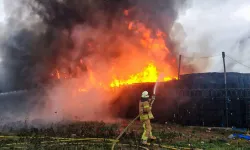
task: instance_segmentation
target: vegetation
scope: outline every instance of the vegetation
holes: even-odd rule
[[[64,124],[55,124],[41,128],[29,127],[17,129],[10,127],[2,131],[0,138],[0,149],[40,150],[66,149],[69,150],[73,149],[90,150],[103,150],[107,149],[110,150],[114,140],[125,127],[128,124],[110,124],[102,122],[74,122],[76,123]],[[153,134],[157,136],[159,139],[152,142],[153,147],[157,148],[162,147],[161,149],[169,149],[180,148],[182,147],[192,149],[192,148],[207,149],[250,149],[250,142],[245,140],[238,139],[230,140],[226,137],[231,134],[232,131],[221,129],[211,129],[208,133],[207,128],[197,127],[184,127],[176,125],[165,125],[153,124]],[[142,131],[141,124],[137,122],[127,131],[116,146],[115,149],[139,149],[140,143],[140,138]]]

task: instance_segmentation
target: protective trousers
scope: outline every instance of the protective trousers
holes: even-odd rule
[[[148,120],[143,121],[143,127],[144,131],[141,138],[143,141],[147,141],[149,137],[150,139],[152,136],[152,129],[150,119],[146,119]]]

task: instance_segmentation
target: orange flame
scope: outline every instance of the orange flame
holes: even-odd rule
[[[129,11],[128,10],[124,10],[124,15],[127,16],[129,15]]]
[[[123,85],[127,85],[137,83],[143,83],[156,82],[158,78],[159,74],[159,73],[156,67],[151,63],[146,67],[145,67],[143,71],[136,74],[130,76],[129,79],[125,80],[119,79],[121,80],[117,79],[114,79],[110,85],[110,87],[118,87]],[[173,79],[170,77],[166,77],[165,76],[164,81],[169,81]]]
[[[172,69],[172,65],[176,65],[176,60],[172,57],[170,60],[169,57],[170,51],[166,45],[165,41],[167,37],[165,33],[159,29],[154,30],[148,27],[141,22],[136,20],[137,21],[126,21],[127,29],[131,33],[133,37],[134,43],[137,43],[138,47],[131,47],[126,45],[126,42],[122,48],[127,49],[125,56],[122,56],[118,62],[114,62],[114,66],[108,68],[111,69],[104,72],[111,78],[105,81],[104,81],[97,72],[93,69],[92,65],[95,65],[95,61],[90,62],[91,65],[87,67],[88,69],[88,81],[96,87],[100,87],[106,89],[137,83],[155,82],[158,81],[159,74],[163,74],[165,76],[160,81],[168,81],[172,80],[176,78],[176,70]],[[84,87],[81,87],[77,90],[80,92],[84,92],[88,91],[88,88]],[[95,44],[88,43],[87,45],[92,49],[90,50],[96,49]],[[58,70],[56,70],[57,76],[58,79],[62,78]],[[129,10],[125,10],[123,15],[128,16],[129,14]],[[80,65],[84,65],[84,60],[80,58]],[[125,63],[129,60],[130,65]],[[113,67],[115,70],[113,71]]]
[[[56,71],[57,79],[60,79],[60,74],[58,70],[56,68]]]
[[[79,88],[78,91],[81,92],[87,92],[88,90],[84,88]]]

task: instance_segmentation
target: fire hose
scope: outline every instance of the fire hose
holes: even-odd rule
[[[115,140],[112,146],[112,150],[114,150],[114,148],[117,142],[119,142],[119,140],[121,137],[127,130],[132,124],[133,126],[133,124],[140,116],[140,114],[136,116],[137,117],[133,119],[128,125],[127,127],[126,125],[126,127]],[[153,101],[151,103],[151,108],[152,106],[155,99],[153,99]]]
[[[114,139],[110,139],[96,138],[68,138],[54,137],[50,137],[54,140],[57,140],[55,141],[50,141],[52,140],[47,141],[43,141],[41,142],[41,146],[44,146],[44,144],[55,145],[53,144],[60,145],[66,145],[68,141],[69,142],[74,142],[91,141],[105,141],[114,142]],[[9,149],[8,145],[9,146],[15,146],[15,148],[25,149],[26,148],[25,145],[30,143],[26,142],[18,142],[16,143],[12,143],[6,144],[6,147],[1,147],[4,148]],[[180,148],[184,150],[191,150],[191,148],[183,147],[175,148],[174,146],[166,145],[160,145],[161,148],[164,148],[172,150],[176,150]],[[0,140],[2,138],[13,139],[11,138],[17,139],[15,138],[20,138],[20,136],[0,136]],[[127,146],[138,147],[137,145],[124,144],[120,144],[123,146]],[[145,150],[149,150],[149,148],[141,146],[139,146],[140,148]],[[35,137],[29,137],[29,136],[25,138],[29,138],[33,139]],[[92,143],[88,143],[91,144],[98,144],[94,142]],[[40,138],[47,138],[42,136],[41,136]],[[154,144],[154,146],[158,146],[158,144]],[[78,143],[76,144],[80,144],[82,143]],[[37,136],[36,138],[38,138]]]
[[[140,114],[136,116],[124,129],[119,135],[113,142],[111,150],[114,150],[115,145],[119,142],[119,140],[122,136],[127,130],[140,116]],[[158,83],[157,81],[156,84],[154,86],[153,94],[151,104],[150,102],[151,108],[155,100],[155,96],[156,90]],[[176,150],[178,149],[172,146],[166,146],[162,145],[162,149],[163,148],[174,150]],[[147,150],[150,150],[146,147],[144,147],[140,146],[140,148]],[[192,148],[188,148],[182,147],[182,149],[189,150]]]
[[[117,142],[119,142],[119,140],[121,137],[127,130],[134,122],[135,121],[141,116],[139,115],[131,121],[128,125],[120,134],[115,140],[112,145],[112,148],[110,149],[114,150],[114,148]]]

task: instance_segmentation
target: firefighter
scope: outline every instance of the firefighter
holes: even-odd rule
[[[143,93],[142,91],[141,99],[139,103],[139,108],[140,120],[143,124],[143,127],[144,131],[141,138],[142,140],[142,144],[146,145],[150,145],[151,144],[146,141],[149,139],[155,140],[156,138],[156,137],[152,135],[152,129],[150,120],[154,118],[154,117],[151,111],[152,103],[154,99],[155,101],[155,95],[152,96],[152,98],[150,98],[148,93],[149,92],[145,91]]]

